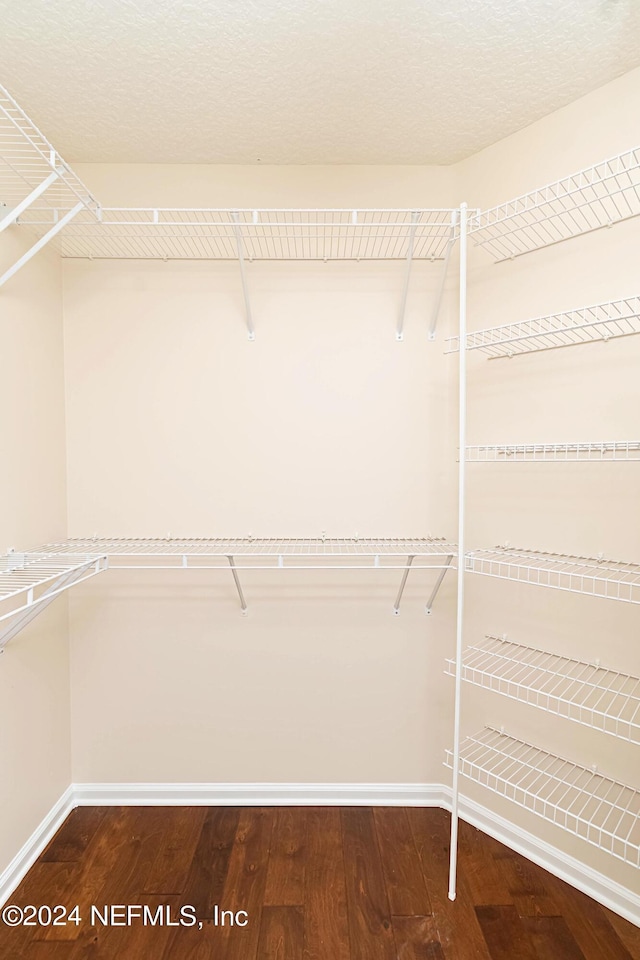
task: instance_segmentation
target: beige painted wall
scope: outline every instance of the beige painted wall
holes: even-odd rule
[[[455,502],[447,467],[453,460],[451,421],[453,410],[442,353],[425,339],[441,265],[417,264],[408,305],[405,343],[395,341],[395,322],[403,279],[403,264],[249,264],[248,269],[257,334],[253,344],[245,336],[239,273],[232,263],[66,263],[64,268],[69,464],[70,534],[316,536],[455,535]],[[242,620],[229,574],[119,575],[114,573],[71,596],[75,780],[418,781],[440,779],[441,755],[429,749],[435,735],[444,747],[448,722],[440,673],[451,625],[452,581],[430,620],[423,611],[435,574],[413,572],[399,619],[390,614],[400,576],[373,572],[356,574],[313,573],[252,574],[244,579],[251,615]],[[208,176],[197,202],[304,205],[323,204],[447,204],[453,178],[443,170],[259,169],[150,169],[143,202],[195,202],[193,178]],[[116,184],[129,183],[129,171],[83,168],[82,174],[93,188],[116,194]]]
[[[61,268],[58,257],[44,254],[29,264],[3,289],[0,298],[0,380],[3,394],[0,442],[0,550],[26,548],[66,533],[66,510]],[[7,865],[71,782],[70,743],[68,632],[66,599],[60,598],[8,645],[0,659],[0,766],[3,788],[0,800],[0,871]],[[8,266],[24,249],[24,239],[12,227],[1,237],[0,266]]]

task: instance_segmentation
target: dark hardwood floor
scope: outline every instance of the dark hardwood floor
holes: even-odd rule
[[[45,925],[12,928],[0,923],[0,960],[640,960],[640,930],[472,827],[461,823],[458,899],[453,904],[447,899],[448,815],[442,810],[410,808],[84,808],[75,809],[11,898],[11,904],[71,908],[78,904],[80,921],[48,925],[47,909],[40,915]],[[101,912],[113,906],[112,925],[91,913],[92,904]],[[212,918],[214,905],[227,912],[224,925]],[[187,925],[176,925],[184,906]],[[128,926],[125,906],[135,906]]]

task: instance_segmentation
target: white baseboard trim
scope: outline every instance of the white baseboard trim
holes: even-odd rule
[[[156,805],[305,806],[418,806],[441,807],[447,803],[446,789],[440,785],[420,784],[306,783],[130,783],[123,784],[105,783],[101,784],[73,784],[75,805]]]
[[[73,785],[70,785],[44,818],[13,859],[0,874],[0,906],[2,906],[17,887],[25,875],[35,862],[75,805]]]
[[[451,789],[443,784],[235,783],[98,783],[94,784],[71,784],[0,877],[0,906],[5,902],[72,809],[77,806],[130,806],[193,805],[216,806],[418,806],[451,808]],[[460,797],[460,817],[640,927],[640,896],[472,800]]]

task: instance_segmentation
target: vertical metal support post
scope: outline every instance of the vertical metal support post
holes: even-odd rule
[[[229,555],[227,558],[231,568],[232,573],[241,604],[241,612],[243,616],[247,616],[247,606],[238,575],[233,556]]]
[[[446,561],[446,565],[440,572],[426,605],[426,614],[430,615],[432,610],[433,604],[446,574],[453,558],[453,555],[449,555]]]
[[[248,338],[251,342],[255,340],[255,333],[252,316],[246,273],[242,236],[239,221],[239,212],[233,212],[232,216],[235,225],[234,227],[236,238],[237,252],[241,278],[245,307],[246,322],[248,331]]]
[[[83,203],[79,202],[70,210],[20,258],[0,277],[0,287],[9,279],[41,249],[84,207]]]
[[[450,257],[455,241],[455,228],[457,224],[458,210],[452,212],[451,238],[449,239],[445,253],[439,288],[432,313],[430,326],[427,339],[431,341],[435,340],[437,324],[446,282]]]
[[[414,555],[409,555],[407,559],[407,563],[402,577],[398,593],[394,604],[393,613],[395,616],[399,615],[399,609],[404,590],[411,566],[415,557]]]
[[[59,173],[55,170],[43,181],[24,199],[13,208],[0,221],[0,232],[15,222],[20,215],[40,196],[41,196],[52,183],[59,178]]]
[[[459,432],[458,443],[460,452],[458,471],[458,567],[457,594],[454,726],[451,831],[448,898],[453,901],[456,897],[458,828],[459,824],[459,787],[460,741],[463,632],[465,568],[465,532],[466,426],[466,320],[467,298],[467,204],[462,202],[460,209],[459,317]]]
[[[413,256],[416,231],[420,214],[414,210],[411,216],[411,225],[409,233],[408,245],[406,258],[404,282],[397,322],[396,337],[397,341],[403,341],[403,329],[410,278]]]

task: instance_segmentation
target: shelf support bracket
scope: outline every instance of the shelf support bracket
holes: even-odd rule
[[[446,248],[439,286],[431,317],[431,321],[428,334],[428,341],[434,341],[436,337],[436,329],[445,287],[450,257],[456,239],[455,234],[455,229],[457,222],[457,211],[453,211],[452,218],[451,235]]]
[[[444,568],[440,570],[440,572],[426,605],[426,614],[430,615],[432,611],[432,608],[445,576],[451,565],[453,559],[453,555],[449,555],[446,560],[446,564]]]
[[[77,214],[85,206],[83,202],[79,202],[60,219],[21,257],[0,277],[0,288],[8,280],[66,226]]]
[[[107,569],[107,561],[105,557],[92,559],[78,568],[62,576],[52,583],[46,591],[33,601],[29,609],[24,610],[14,618],[10,618],[9,624],[0,631],[0,653],[3,652],[4,646],[47,608],[59,594],[79,581],[84,580]],[[89,574],[90,567],[94,567],[94,574]]]
[[[15,222],[22,213],[31,206],[32,203],[40,197],[53,182],[58,179],[60,174],[55,170],[43,181],[25,198],[8,212],[0,221],[0,232]]]
[[[416,556],[410,554],[407,558],[407,563],[404,571],[402,577],[398,593],[393,608],[393,615],[398,616],[400,611],[399,608],[411,566]]]
[[[247,616],[247,606],[242,588],[240,583],[238,574],[233,555],[228,555],[227,557],[231,570],[240,601],[241,607],[241,612],[242,616]]]
[[[252,316],[246,272],[243,242],[238,212],[233,212],[232,217],[234,221],[234,228],[236,239],[237,252],[245,306],[246,323],[248,332],[248,338],[251,342],[255,340],[255,333]]]
[[[406,307],[415,242],[415,235],[420,214],[414,211],[411,216],[411,224],[409,234],[405,266],[405,273],[400,305],[397,322],[396,335],[396,341],[403,341],[403,330]]]

